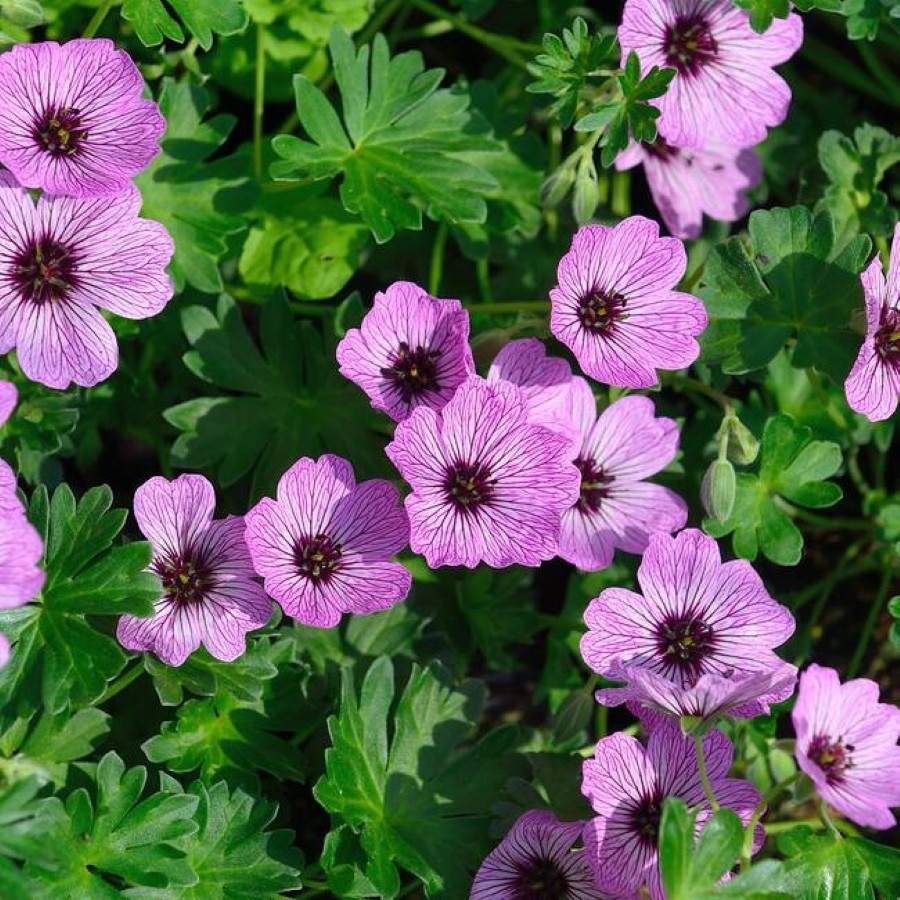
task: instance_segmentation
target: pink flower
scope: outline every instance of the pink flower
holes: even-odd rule
[[[716,542],[696,529],[688,529],[675,536],[653,534],[637,573],[642,595],[620,588],[608,588],[590,603],[584,616],[589,629],[581,640],[581,652],[589,668],[609,678],[629,680],[625,687],[599,690],[597,701],[612,705],[625,702],[639,715],[645,706],[675,715],[710,717],[728,712],[734,716],[752,717],[768,711],[768,704],[786,699],[793,690],[795,670],[772,651],[790,637],[796,627],[791,612],[770,597],[754,569],[744,560],[722,563]],[[631,677],[638,670],[645,670],[643,678]],[[749,679],[761,672],[773,677]]]
[[[720,221],[732,222],[740,218],[749,210],[745,191],[761,182],[761,168],[758,156],[752,149],[715,144],[693,149],[676,148],[659,137],[653,144],[632,143],[616,160],[616,169],[623,170],[642,164],[654,202],[669,231],[678,238],[695,238],[700,236],[703,214]]]
[[[133,188],[118,196],[88,200],[65,197],[41,197],[36,206],[26,190],[18,185],[7,172],[0,176],[0,354],[15,348],[23,371],[28,378],[61,390],[73,383],[88,387],[106,379],[118,366],[116,335],[96,307],[135,320],[159,314],[174,291],[165,270],[175,247],[165,228],[159,223],[138,218],[142,198]]]
[[[215,658],[228,662],[244,654],[246,633],[264,626],[271,616],[271,605],[261,587],[253,580],[254,574],[245,539],[245,521],[236,515],[213,521],[215,498],[213,485],[202,475],[184,474],[171,481],[155,476],[136,489],[133,510],[139,527],[155,551],[150,569],[161,577],[163,593],[150,617],[121,616],[116,637],[129,650],[154,652],[167,665],[180,666],[202,643]]]
[[[0,163],[10,170],[23,186],[76,197],[110,196],[127,190],[131,178],[147,166],[159,150],[158,140],[165,130],[165,121],[154,102],[142,99],[143,79],[129,56],[105,39],[75,40],[62,45],[51,41],[33,44],[18,44],[0,57]]]
[[[676,531],[684,526],[687,516],[687,504],[670,489],[644,481],[667,466],[676,455],[680,434],[673,420],[655,416],[654,404],[648,397],[628,396],[615,401],[597,418],[595,398],[586,382],[576,379],[576,403],[572,404],[572,418],[579,435],[575,464],[582,475],[578,501],[563,514],[559,556],[586,570],[597,570],[610,566],[616,547],[631,553],[643,553],[651,533]]]
[[[429,566],[462,565],[472,568],[482,561],[495,568],[516,564],[535,566],[557,554],[562,513],[578,496],[578,470],[567,460],[570,443],[565,436],[528,421],[528,404],[522,391],[507,381],[488,382],[474,375],[462,384],[440,415],[423,406],[397,428],[386,453],[414,490],[405,500],[411,523],[411,549],[424,554]]]
[[[396,421],[404,421],[419,405],[438,410],[449,401],[459,384],[475,370],[469,343],[469,317],[458,300],[433,298],[415,284],[408,282],[395,282],[383,293],[376,293],[372,310],[367,313],[359,329],[349,330],[336,349],[341,374],[361,387],[370,398],[373,407],[386,413]]]
[[[897,822],[889,808],[900,806],[900,708],[879,701],[878,683],[867,679],[853,679],[841,685],[836,670],[812,664],[800,677],[798,695],[791,715],[797,739],[795,752],[799,766],[813,782],[820,796],[848,818],[860,825],[881,829],[892,828]]]
[[[584,828],[585,851],[600,888],[616,898],[636,898],[642,886],[648,889],[651,900],[666,900],[658,864],[658,840],[663,804],[668,797],[682,799],[689,807],[700,808],[698,827],[712,815],[700,778],[693,740],[681,735],[676,726],[663,725],[650,733],[646,749],[635,738],[618,733],[602,739],[596,745],[595,758],[584,761],[582,791],[597,814]],[[753,786],[746,782],[726,777],[733,759],[733,748],[723,733],[713,730],[703,740],[704,756],[711,788],[720,806],[731,809],[747,824],[761,798]],[[765,838],[761,827],[756,827],[753,852],[758,850]]]
[[[890,263],[886,279],[877,253],[861,277],[865,295],[867,322],[867,334],[853,367],[845,383],[847,401],[853,410],[864,415],[872,421],[882,421],[893,415],[900,399],[900,222],[895,227],[891,248]]]
[[[784,121],[791,98],[790,87],[772,68],[790,58],[802,44],[803,28],[801,19],[794,13],[786,19],[775,19],[763,35],[755,33],[749,25],[749,13],[736,7],[728,0],[627,0],[618,34],[624,60],[632,50],[638,53],[643,74],[654,66],[675,68],[677,74],[658,103],[661,113],[658,123],[659,134],[670,144],[681,147],[705,147],[714,141],[747,148],[766,138],[766,129]]]
[[[597,888],[593,874],[587,863],[584,852],[572,851],[572,846],[580,837],[584,822],[561,823],[549,811],[533,810],[521,816],[496,848],[485,858],[474,879],[470,900],[577,900],[603,900],[606,896]]]
[[[390,559],[409,543],[409,524],[396,488],[388,481],[377,479],[356,484],[351,464],[340,457],[327,454],[316,460],[301,458],[279,480],[276,501],[265,497],[247,513],[247,538],[256,571],[265,579],[265,588],[287,613],[305,624],[325,628],[336,627],[343,613],[368,614],[389,608],[406,598],[411,586],[411,576],[404,566]]]
[[[632,216],[612,227],[593,225],[583,227],[575,234],[570,251],[561,259],[558,269],[558,286],[551,290],[551,332],[573,352],[585,373],[598,381],[619,387],[644,388],[658,384],[656,369],[684,369],[696,360],[700,351],[695,338],[705,329],[708,317],[700,299],[674,290],[686,270],[686,257],[683,245],[677,238],[659,237],[659,224],[640,216]]]

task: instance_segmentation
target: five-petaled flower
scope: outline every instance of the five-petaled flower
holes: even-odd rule
[[[789,86],[772,68],[792,57],[802,42],[803,28],[801,18],[792,12],[787,19],[776,18],[762,35],[755,32],[749,24],[749,14],[728,0],[627,0],[618,36],[624,59],[634,50],[640,58],[642,75],[654,66],[674,68],[677,72],[664,95],[656,103],[662,112],[658,121],[659,134],[672,145],[683,147],[703,147],[714,141],[746,148],[765,139],[767,128],[780,124],[786,116],[791,94]]]
[[[796,670],[772,651],[790,637],[796,627],[790,611],[769,596],[758,574],[745,559],[722,563],[716,541],[693,528],[675,535],[653,534],[636,575],[643,594],[616,587],[606,589],[589,604],[584,616],[589,629],[581,641],[581,652],[588,666],[603,676],[628,682],[624,687],[598,690],[597,701],[613,705],[624,702],[640,716],[645,707],[674,715],[707,718],[727,713],[741,717],[752,717],[768,711],[768,704],[785,699],[793,690]]]
[[[580,838],[584,822],[560,822],[548,810],[531,810],[517,820],[498,846],[485,858],[474,879],[469,900],[604,900],[607,896],[599,890],[584,851],[572,851],[573,844]]]
[[[462,565],[473,568],[481,561],[498,568],[516,564],[535,566],[558,552],[561,514],[578,496],[578,471],[568,458],[569,438],[528,420],[528,404],[521,389],[503,380],[490,382],[473,375],[463,383],[440,414],[423,406],[399,426],[385,451],[414,490],[405,500],[411,523],[411,549],[424,554],[429,566]]]
[[[338,456],[327,454],[316,460],[301,458],[279,480],[276,500],[264,497],[247,514],[247,538],[255,569],[264,579],[266,590],[282,607],[286,613],[306,625],[328,628],[337,626],[343,613],[367,614],[390,608],[407,597],[412,579],[406,567],[390,559],[406,547],[409,539],[409,520],[399,501],[399,490],[387,480],[375,479],[356,484],[351,464]]]
[[[894,231],[887,277],[883,274],[881,261],[877,253],[861,277],[865,295],[867,326],[867,334],[853,367],[846,380],[845,389],[847,400],[853,410],[866,416],[872,421],[882,421],[893,415],[900,400],[900,222]]]
[[[153,652],[168,665],[180,666],[202,643],[215,658],[228,662],[244,654],[246,633],[264,626],[271,616],[271,604],[256,580],[245,538],[244,518],[235,515],[214,521],[215,497],[212,484],[203,476],[184,473],[171,482],[157,476],[148,480],[135,491],[134,512],[139,528],[154,548],[150,569],[160,576],[163,592],[151,616],[144,618],[123,614],[116,629],[119,642],[129,650]]]
[[[115,333],[96,307],[130,319],[140,319],[159,314],[171,297],[174,290],[165,270],[175,249],[171,238],[162,224],[138,217],[142,199],[133,187],[115,197],[84,199],[44,195],[35,204],[28,192],[7,173],[0,172],[0,354],[16,348],[19,362],[26,377],[61,390],[73,383],[88,387],[106,379],[118,366],[118,350]]]
[[[361,387],[369,397],[374,408],[386,413],[396,421],[404,421],[419,405],[439,410],[449,401],[459,384],[475,370],[469,343],[469,316],[458,300],[434,298],[412,282],[394,282],[385,292],[376,294],[372,309],[365,316],[359,329],[349,330],[336,349],[341,373]]]
[[[859,678],[841,684],[836,670],[812,664],[800,677],[797,699],[792,712],[792,719],[796,735],[796,755],[799,766],[813,782],[821,797],[839,811],[859,825],[882,829],[892,828],[897,823],[890,807],[900,807],[900,710],[894,705],[879,702],[879,687],[875,681]]]
[[[61,45],[51,41],[32,44],[18,44],[0,57],[0,162],[26,187],[69,196],[88,197],[119,194],[126,189],[131,178],[146,167],[159,150],[158,140],[165,130],[165,121],[154,101],[142,99],[144,82],[132,59],[106,39],[76,39]]]
[[[558,286],[551,290],[551,330],[555,337],[571,349],[585,373],[598,381],[619,387],[644,388],[657,384],[657,369],[683,369],[695,361],[701,351],[695,338],[706,328],[707,316],[703,303],[697,297],[674,290],[686,270],[686,254],[680,239],[660,236],[658,224],[641,216],[632,216],[612,227],[597,225],[583,226],[574,236],[570,251],[562,257],[558,269]]]

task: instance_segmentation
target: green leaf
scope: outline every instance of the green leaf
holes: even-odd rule
[[[799,368],[816,367],[828,373],[837,383],[842,383],[857,352],[860,339],[849,327],[854,310],[863,310],[863,297],[858,275],[868,259],[871,244],[869,238],[860,234],[841,249],[836,246],[833,221],[826,211],[815,216],[805,207],[756,211],[750,215],[750,246],[737,236],[713,249],[703,270],[701,293],[710,316],[710,327],[701,339],[706,362],[719,363],[725,372],[739,374],[766,367],[790,337],[797,337],[791,364]]]
[[[148,775],[143,767],[127,769],[119,756],[111,752],[101,759],[96,771],[96,800],[82,787],[67,795],[64,803],[58,796],[40,802],[37,815],[51,859],[27,860],[25,873],[39,881],[34,894],[35,900],[65,897],[92,899],[121,896],[110,884],[170,890],[177,895],[179,889],[196,883],[197,879],[179,847],[181,840],[198,829],[193,818],[199,798],[188,794],[161,791],[141,800]]]
[[[421,229],[423,207],[431,218],[452,223],[482,223],[488,214],[483,194],[499,187],[491,174],[461,157],[459,152],[495,148],[495,143],[470,134],[469,97],[462,91],[437,88],[444,71],[425,71],[420,53],[411,50],[391,58],[383,35],[377,35],[372,45],[356,51],[349,36],[336,25],[331,32],[330,45],[333,67],[342,102],[343,122],[324,94],[302,75],[294,79],[298,115],[310,141],[284,134],[273,139],[273,148],[283,160],[272,165],[273,178],[290,179],[298,176],[321,180],[342,176],[340,195],[345,209],[360,216],[380,244],[389,240],[399,228]]]
[[[175,18],[169,12],[166,3],[172,8],[188,33],[194,36],[202,49],[208,50],[212,47],[214,33],[222,36],[236,34],[245,28],[249,17],[239,0],[165,0],[125,0],[122,7],[122,16],[133,24],[138,37],[145,46],[155,46],[167,39],[183,43],[185,37],[184,32]]]
[[[224,295],[219,301],[216,315],[204,307],[187,307],[182,317],[187,338],[194,349],[183,358],[188,368],[205,381],[231,392],[229,396],[199,397],[166,410],[165,418],[183,433],[172,447],[172,460],[177,466],[214,472],[216,482],[227,487],[253,469],[252,497],[273,491],[278,478],[301,455],[316,457],[325,450],[353,459],[358,471],[381,472],[384,468],[380,443],[374,443],[368,425],[375,420],[360,394],[340,377],[335,367],[333,337],[321,338],[311,323],[295,321],[283,298],[273,298],[262,309],[260,325],[261,352],[251,338],[234,301]]]
[[[758,33],[763,33],[769,28],[774,18],[787,19],[790,11],[790,5],[789,0],[735,0],[738,6],[749,11],[751,27]]]
[[[41,3],[36,0],[0,0],[0,46],[28,40],[28,30],[44,23],[44,15]]]
[[[352,845],[345,850],[335,861],[334,884],[368,880],[383,897],[396,897],[400,887],[399,867],[421,879],[427,897],[465,897],[472,874],[493,842],[487,832],[490,816],[483,799],[499,794],[507,778],[528,772],[526,762],[512,754],[520,739],[516,728],[499,728],[472,746],[460,746],[479,718],[482,702],[482,689],[471,681],[454,688],[445,670],[434,664],[425,669],[414,666],[402,694],[396,701],[392,661],[383,656],[371,664],[358,694],[350,670],[344,669],[339,713],[328,721],[333,746],[326,751],[326,772],[313,789],[317,801],[333,815],[333,828],[348,826],[359,835],[359,846],[367,854],[358,878],[351,875]]]
[[[241,231],[246,225],[242,217],[226,211],[229,202],[241,203],[248,182],[228,158],[211,163],[204,161],[224,144],[236,121],[232,115],[219,115],[204,121],[210,105],[208,92],[191,84],[165,78],[158,101],[167,121],[167,131],[162,143],[163,150],[135,180],[144,198],[142,215],[164,223],[175,243],[176,250],[170,271],[177,289],[182,290],[187,282],[201,291],[213,293],[222,289],[222,281],[218,266],[227,249],[226,238]]]
[[[733,545],[735,553],[750,560],[755,559],[760,549],[767,558],[780,565],[794,565],[800,560],[803,543],[803,536],[789,516],[784,499],[799,506],[818,508],[832,506],[842,497],[840,486],[826,480],[837,472],[843,462],[840,447],[831,441],[813,440],[811,428],[797,425],[792,416],[781,414],[768,418],[764,429],[758,474],[740,473],[737,478],[735,503],[731,514],[723,523],[709,518],[703,522],[706,532],[718,538],[733,532]]]
[[[231,794],[225,782],[219,782],[208,788],[200,782],[194,782],[186,796],[198,797],[199,803],[194,817],[199,827],[187,847],[187,861],[199,880],[195,885],[182,891],[178,896],[187,900],[273,900],[282,896],[282,892],[298,890],[303,886],[299,870],[302,865],[302,856],[290,847],[294,833],[286,830],[266,831],[277,811],[277,805],[254,798],[237,787]]]
[[[157,576],[147,571],[153,552],[146,541],[111,547],[127,516],[124,510],[111,510],[112,492],[107,486],[91,488],[77,503],[68,485],[59,485],[49,502],[43,486],[33,495],[28,515],[44,537],[46,580],[39,602],[19,609],[0,611],[0,628],[15,640],[12,659],[0,672],[0,707],[20,716],[42,705],[55,715],[70,705],[83,706],[95,701],[124,666],[127,658],[115,640],[96,630],[85,616],[149,615],[162,590]]]

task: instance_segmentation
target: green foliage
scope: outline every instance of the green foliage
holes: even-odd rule
[[[791,363],[797,368],[819,368],[842,384],[860,345],[860,337],[849,328],[853,311],[863,309],[863,293],[858,277],[867,260],[872,242],[862,234],[838,248],[833,220],[826,210],[814,215],[803,207],[752,212],[749,225],[750,245],[738,236],[714,247],[703,271],[701,292],[710,317],[710,325],[701,338],[705,362],[720,364],[726,373],[741,374],[765,367],[791,337],[797,341]]]
[[[43,485],[32,496],[28,516],[44,538],[46,582],[38,602],[19,608],[0,611],[0,630],[17,641],[10,661],[0,672],[0,707],[9,714],[26,715],[43,704],[50,713],[59,714],[69,705],[82,706],[96,701],[124,666],[127,658],[115,640],[94,628],[88,616],[148,615],[161,592],[159,578],[146,570],[151,560],[151,547],[145,541],[113,546],[128,512],[111,509],[112,493],[107,486],[91,488],[77,503],[68,485],[59,485],[50,501]]]
[[[591,79],[599,76],[605,79],[604,69],[617,64],[617,49],[615,33],[591,34],[583,17],[575,17],[571,29],[564,27],[561,38],[553,33],[546,33],[542,41],[543,53],[538,55],[528,66],[528,70],[537,80],[526,86],[528,93],[552,95],[554,99],[548,108],[549,114],[557,117],[562,128],[568,128],[574,120],[582,95],[591,86]]]
[[[36,818],[37,806],[35,798],[41,782],[37,778],[31,777],[5,784],[0,790],[0,895],[7,900],[31,900],[30,885],[20,870],[19,862],[40,857],[45,851]]]
[[[640,72],[640,62],[636,52],[632,51],[627,58],[624,70],[618,77],[621,98],[597,106],[588,114],[577,121],[575,125],[576,131],[589,132],[603,131],[600,140],[602,165],[606,167],[611,166],[617,155],[627,147],[630,137],[639,142],[652,142],[657,136],[656,120],[660,117],[660,110],[648,102],[663,95],[675,74],[675,69],[652,67],[642,79]]]
[[[764,428],[758,475],[744,472],[737,475],[736,497],[731,515],[723,523],[709,518],[704,521],[705,531],[717,538],[733,532],[733,548],[737,555],[753,561],[760,550],[768,558],[779,565],[795,565],[801,558],[804,537],[790,518],[791,504],[802,507],[823,508],[835,504],[842,496],[841,488],[827,479],[836,473],[843,463],[840,446],[830,441],[814,440],[811,429],[796,424],[791,416],[780,414],[768,419]]]
[[[768,29],[774,18],[786,19],[790,11],[790,0],[734,0],[738,6],[749,11],[751,27],[757,32],[762,33]]]
[[[819,205],[830,210],[839,235],[851,235],[859,231],[885,236],[890,235],[897,217],[897,211],[885,192],[879,189],[885,173],[900,161],[900,139],[883,129],[866,124],[855,129],[853,139],[836,131],[827,131],[821,136],[818,146],[819,161],[830,182]]]
[[[888,603],[888,609],[893,621],[890,627],[889,638],[892,645],[896,648],[900,648],[900,595],[891,598]]]
[[[141,42],[147,46],[155,46],[167,39],[179,42],[184,42],[185,34],[178,20],[172,16],[166,4],[176,13],[187,32],[196,38],[199,45],[205,50],[209,50],[213,42],[213,34],[230,35],[238,33],[246,26],[248,19],[247,14],[240,0],[165,0],[123,0],[122,17],[131,22]]]
[[[0,46],[11,44],[28,39],[28,30],[42,24],[44,20],[44,14],[39,0],[0,0]]]
[[[434,664],[425,669],[415,665],[396,704],[393,665],[383,656],[370,665],[358,695],[351,670],[344,669],[339,713],[328,721],[333,746],[326,753],[326,771],[314,789],[315,798],[333,815],[333,829],[326,845],[325,864],[331,889],[343,896],[355,885],[370,883],[381,897],[396,897],[401,887],[398,866],[422,880],[427,897],[464,896],[470,875],[492,844],[487,832],[489,817],[483,798],[500,795],[505,779],[520,773],[513,751],[519,738],[516,729],[499,729],[471,746],[460,747],[478,719],[483,701],[482,688],[472,681],[453,687],[444,669]]]
[[[229,197],[237,198],[248,182],[230,166],[229,160],[206,163],[207,158],[221,147],[235,124],[234,116],[222,114],[203,121],[211,105],[207,92],[186,82],[177,82],[168,78],[163,81],[158,103],[168,123],[162,151],[135,180],[144,197],[143,216],[163,222],[175,242],[176,250],[170,271],[178,291],[189,284],[201,291],[213,293],[221,290],[223,282],[217,265],[227,250],[226,238],[246,228],[242,217],[226,210]]]
[[[343,110],[343,123],[323,93],[302,75],[294,78],[298,116],[311,141],[284,134],[273,139],[273,148],[284,161],[272,164],[273,177],[287,180],[299,175],[318,180],[342,176],[340,195],[345,209],[360,216],[380,244],[390,240],[399,228],[421,229],[423,206],[430,218],[456,223],[480,223],[486,220],[487,208],[483,194],[499,187],[490,173],[459,156],[462,151],[499,150],[495,141],[469,134],[471,119],[468,96],[460,90],[438,89],[443,70],[424,70],[421,54],[412,50],[390,58],[386,40],[380,35],[357,52],[349,36],[337,26],[332,31],[329,45]]]
[[[193,349],[184,356],[185,365],[198,377],[232,394],[194,398],[164,412],[167,420],[182,432],[172,448],[172,460],[177,466],[214,472],[216,483],[227,487],[253,469],[251,496],[273,492],[279,476],[301,455],[316,457],[326,450],[353,459],[357,471],[382,467],[380,449],[371,439],[368,424],[373,420],[362,397],[342,380],[334,363],[334,344],[330,335],[323,340],[311,323],[295,321],[283,297],[272,298],[263,308],[258,327],[262,352],[254,343],[233,300],[223,295],[219,300],[216,314],[201,306],[187,307],[182,316],[185,332]]]

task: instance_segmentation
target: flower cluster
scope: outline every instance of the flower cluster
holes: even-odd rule
[[[671,234],[681,237],[698,237],[704,214],[725,221],[737,220],[748,210],[744,192],[759,182],[761,174],[758,158],[751,148],[765,138],[767,129],[783,122],[790,102],[790,88],[772,67],[788,60],[802,44],[802,20],[793,12],[785,19],[775,19],[762,35],[750,28],[748,13],[727,0],[627,0],[618,34],[624,58],[636,51],[644,73],[654,66],[673,68],[676,73],[665,95],[656,102],[660,110],[657,140],[651,144],[633,144],[615,163],[620,170],[642,164],[655,202]]]
[[[159,314],[174,292],[165,271],[175,247],[163,225],[138,218],[142,199],[129,180],[153,159],[166,124],[155,103],[142,98],[143,79],[129,56],[104,39],[19,44],[0,57],[0,169],[0,224],[0,354],[16,348],[19,364],[27,378],[62,390],[72,383],[90,387],[109,377],[119,364],[116,337],[99,308],[133,320]],[[36,203],[28,189],[41,189]]]

